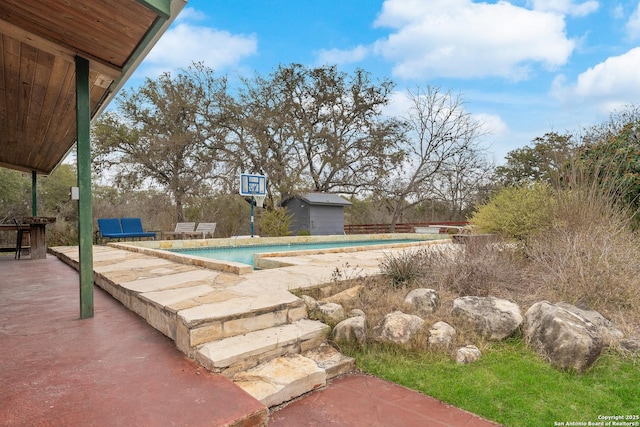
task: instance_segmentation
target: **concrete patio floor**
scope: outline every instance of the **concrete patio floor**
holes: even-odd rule
[[[95,315],[93,319],[79,320],[78,272],[49,254],[45,260],[13,260],[12,256],[0,256],[0,425],[15,426],[169,426],[232,425],[315,426],[334,425],[359,426],[496,426],[474,415],[405,388],[367,375],[351,374],[335,379],[324,389],[311,393],[269,414],[268,409],[225,377],[208,372],[178,350],[173,342],[99,288],[95,288]]]

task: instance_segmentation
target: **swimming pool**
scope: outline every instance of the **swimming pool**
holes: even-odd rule
[[[222,246],[202,248],[192,248],[170,249],[170,251],[179,254],[197,256],[225,261],[237,262],[250,265],[255,268],[254,254],[306,251],[315,251],[325,249],[341,248],[365,246],[403,244],[415,243],[422,240],[404,239],[390,239],[385,241],[371,240],[347,241],[317,242],[307,243],[271,244],[260,244],[237,246]]]
[[[290,265],[281,258],[320,253],[349,252],[411,247],[417,245],[429,245],[439,241],[448,240],[449,236],[435,234],[381,233],[375,234],[317,236],[298,236],[247,238],[242,237],[201,239],[137,241],[133,242],[113,242],[108,245],[167,259],[176,262],[241,275],[253,272],[254,259],[257,258],[257,269],[276,268]],[[239,255],[242,248],[248,248],[252,255],[244,258],[242,262],[228,260],[228,254]],[[214,254],[205,255],[209,250],[218,251]]]

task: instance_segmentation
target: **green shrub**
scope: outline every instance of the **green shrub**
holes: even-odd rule
[[[294,215],[288,214],[286,208],[274,208],[276,209],[266,211],[263,213],[258,222],[260,229],[260,233],[265,236],[276,237],[291,235],[289,229],[293,216]]]
[[[549,185],[538,183],[532,185],[512,187],[506,187],[493,196],[488,202],[480,206],[473,214],[470,221],[479,233],[494,233],[506,238],[522,240],[533,234],[551,227],[554,216],[554,202],[553,191]]]

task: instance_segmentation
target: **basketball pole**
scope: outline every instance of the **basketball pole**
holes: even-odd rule
[[[254,197],[252,193],[251,200],[251,219],[250,224],[251,238],[255,237],[254,236]]]
[[[250,202],[251,207],[250,210],[250,236],[251,238],[255,237],[255,206],[257,206],[257,201],[262,208],[266,193],[266,177],[263,175],[258,175],[240,174],[240,194],[245,198],[249,196],[251,197]]]

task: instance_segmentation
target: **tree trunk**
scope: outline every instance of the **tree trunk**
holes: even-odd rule
[[[399,217],[401,214],[403,209],[402,204],[403,206],[403,199],[402,199],[398,201],[398,202],[394,207],[394,209],[391,218],[390,226],[390,230],[388,230],[392,233],[395,232],[395,228]]]
[[[176,221],[179,222],[183,222],[185,221],[184,208],[182,198],[181,196],[176,195]]]

